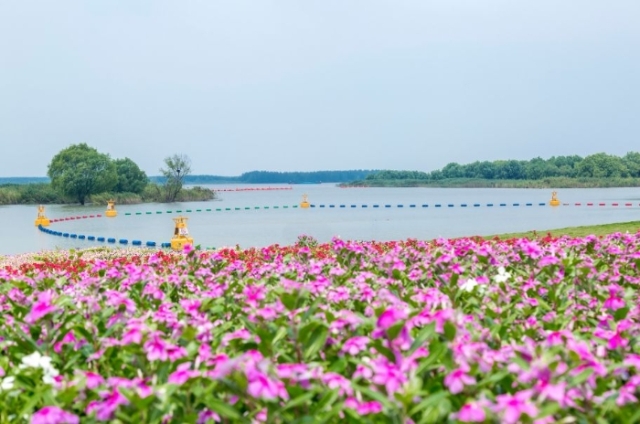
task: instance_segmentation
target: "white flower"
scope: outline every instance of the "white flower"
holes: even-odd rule
[[[41,355],[37,350],[31,354],[23,357],[22,359],[22,363],[19,367],[23,369],[26,368],[47,368],[51,366],[51,358],[46,356]]]
[[[478,283],[475,279],[471,278],[472,279],[467,279],[460,287],[461,290],[468,292],[472,292],[474,289],[478,284]]]
[[[498,269],[498,275],[495,276],[494,279],[497,283],[502,283],[507,281],[511,276],[511,274],[507,272],[506,271],[504,267],[500,266]]]
[[[54,377],[59,376],[59,372],[51,363],[52,359],[50,357],[41,355],[38,351],[33,352],[33,353],[22,358],[22,362],[19,367],[20,369],[31,368],[39,368],[43,370],[43,382],[46,384],[53,384],[55,381]]]
[[[13,389],[14,385],[15,377],[11,376],[9,376],[4,378],[0,384],[0,391],[8,391]]]

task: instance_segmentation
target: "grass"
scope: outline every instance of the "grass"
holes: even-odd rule
[[[483,237],[488,238],[498,237],[502,239],[527,237],[528,238],[533,238],[545,236],[549,233],[552,237],[557,237],[565,235],[573,237],[582,237],[592,235],[601,236],[617,232],[624,233],[635,233],[640,230],[640,221],[633,221],[629,222],[586,226],[570,227],[548,230],[534,230],[525,232],[500,234],[492,236]]]

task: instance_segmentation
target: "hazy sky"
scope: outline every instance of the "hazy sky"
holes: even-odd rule
[[[356,169],[394,169],[432,171],[451,162],[467,163],[476,160],[519,159],[602,152],[618,155],[640,150],[640,6],[639,0],[202,0],[77,0],[54,1],[3,0],[0,4],[0,176],[43,176],[53,155],[70,144],[84,142],[115,158],[130,157],[150,175],[156,175],[164,157],[180,152],[191,156],[194,174],[238,175],[251,170],[296,171]]]

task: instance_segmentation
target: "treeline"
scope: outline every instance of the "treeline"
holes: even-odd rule
[[[277,184],[275,183],[290,184],[325,183],[341,183],[365,178],[371,174],[378,172],[377,170],[348,170],[344,171],[328,171],[294,172],[254,171],[247,172],[235,177],[210,175],[190,175],[185,177],[184,184],[223,184],[228,183],[251,184]],[[152,176],[149,180],[159,183],[164,183],[164,177],[158,176]]]
[[[349,170],[345,171],[325,171],[303,172],[282,172],[260,171],[253,171],[242,174],[239,178],[241,183],[287,183],[294,184],[317,183],[335,183],[346,182],[366,178],[370,175],[379,172],[372,170]]]
[[[369,175],[362,180],[352,183],[373,183],[387,181],[413,181],[415,185],[421,182],[436,182],[443,183],[447,180],[486,180],[493,181],[523,180],[534,181],[554,179],[558,180],[579,179],[586,181],[601,180],[618,180],[623,185],[631,185],[623,180],[640,178],[640,153],[630,152],[621,157],[600,153],[584,157],[576,156],[555,156],[545,160],[539,157],[526,161],[511,160],[479,161],[463,165],[456,163],[449,163],[444,168],[430,172],[412,171],[400,171],[384,170]]]
[[[74,196],[66,195],[55,189],[48,183],[37,183],[35,184],[0,184],[0,205],[25,204],[71,204],[78,202]],[[166,198],[163,186],[153,183],[148,183],[141,193],[123,192],[107,192],[89,195],[86,203],[106,205],[107,201],[113,199],[118,204],[135,204],[151,202],[164,202]],[[200,187],[181,188],[175,201],[181,202],[192,201],[202,201],[214,199],[215,195],[211,190]]]

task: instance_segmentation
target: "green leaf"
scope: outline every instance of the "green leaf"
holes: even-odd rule
[[[361,393],[367,396],[372,399],[378,401],[386,409],[393,409],[393,405],[388,397],[377,391],[372,389],[372,388],[352,383],[352,387]]]
[[[423,327],[415,338],[409,351],[411,353],[415,352],[419,347],[423,346],[424,343],[435,334],[436,323],[435,321]]]
[[[457,332],[457,330],[456,326],[452,323],[448,321],[444,323],[444,333],[446,338],[450,341],[454,340]]]
[[[212,397],[207,397],[204,401],[208,408],[224,417],[231,419],[240,419],[241,416],[237,410],[231,405],[227,403],[221,401]]]
[[[573,386],[574,385],[579,385],[586,381],[589,377],[593,374],[594,370],[593,368],[586,368],[572,379]]]
[[[313,398],[316,394],[317,393],[311,392],[306,392],[287,403],[285,407],[281,411],[285,411],[289,409],[294,408],[305,403]]]
[[[282,303],[287,309],[287,310],[292,311],[296,308],[296,306],[298,295],[297,293],[293,293],[285,292],[280,295],[280,300]]]
[[[304,345],[304,358],[308,360],[315,356],[320,349],[324,348],[329,332],[326,326],[323,325],[316,328],[310,335],[308,341]]]
[[[413,415],[419,412],[428,407],[434,406],[438,404],[442,400],[448,397],[449,393],[448,391],[443,390],[433,394],[429,396],[423,400],[410,410],[409,415]]]
[[[390,340],[394,340],[400,333],[404,327],[406,322],[402,321],[393,325],[386,330],[387,336],[388,336]]]
[[[630,309],[629,308],[629,307],[618,308],[614,313],[614,317],[616,321],[619,321],[625,319]]]

